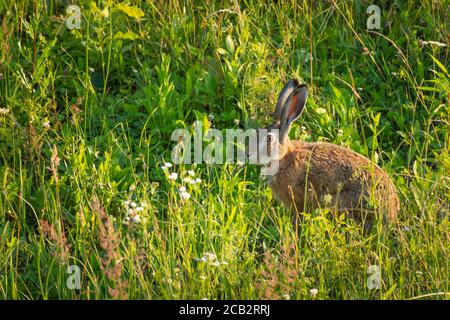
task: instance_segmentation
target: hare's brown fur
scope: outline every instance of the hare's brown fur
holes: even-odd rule
[[[273,124],[258,133],[258,155],[268,149],[272,153],[269,167],[277,161],[278,165],[278,171],[268,178],[268,182],[276,198],[280,200],[284,205],[292,210],[295,226],[300,213],[317,208],[329,208],[338,213],[345,213],[350,217],[363,223],[366,229],[370,229],[377,215],[382,218],[385,223],[392,221],[396,218],[400,205],[394,184],[389,177],[382,169],[365,157],[347,148],[332,144],[319,142],[311,143],[290,140],[288,135],[292,124],[301,114],[305,108],[307,97],[307,90],[306,85],[301,85],[296,79],[290,79],[280,93],[275,110]]]
[[[308,208],[328,207],[347,214],[351,218],[363,222],[366,228],[371,228],[376,211],[382,213],[385,222],[395,220],[399,207],[399,200],[394,186],[388,175],[380,168],[368,159],[347,148],[328,143],[311,143],[289,140],[284,143],[282,156],[279,160],[279,171],[269,179],[269,184],[276,198],[293,211],[296,220],[299,213]]]

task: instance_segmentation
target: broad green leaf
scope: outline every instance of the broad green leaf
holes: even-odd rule
[[[442,63],[433,56],[430,53],[429,55],[439,67],[446,75],[448,75],[448,71],[447,70]]]
[[[229,34],[226,38],[226,46],[228,51],[232,54],[233,54],[235,49],[233,40],[232,39],[230,35]]]
[[[124,33],[120,31],[114,35],[114,39],[119,39],[123,40],[124,39],[131,40],[135,40],[141,37],[135,33],[131,31],[128,31]]]
[[[130,17],[134,18],[138,21],[145,15],[143,11],[139,8],[138,7],[130,6],[126,4],[120,3],[115,7],[126,14]]]
[[[227,51],[225,49],[221,48],[217,48],[216,52],[217,51],[220,55],[227,55]]]
[[[372,117],[374,122],[375,126],[378,126],[379,124],[381,113],[377,113],[376,115]]]
[[[319,108],[315,109],[316,113],[321,114],[326,114],[327,112],[327,110],[323,108]]]

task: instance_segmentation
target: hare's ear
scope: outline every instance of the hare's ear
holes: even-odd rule
[[[279,140],[280,138],[280,143],[284,143],[286,138],[287,138],[292,124],[301,114],[304,109],[307,99],[307,89],[306,85],[300,85],[290,94],[285,103],[282,114],[281,119],[280,133]]]
[[[290,79],[285,85],[281,91],[278,98],[274,115],[274,124],[280,124],[282,112],[287,99],[292,92],[299,84],[297,80],[295,79]]]

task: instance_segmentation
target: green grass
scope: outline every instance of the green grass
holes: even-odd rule
[[[0,197],[0,299],[97,299],[120,298],[153,299],[255,299],[262,298],[321,299],[450,299],[450,177],[450,101],[448,1],[377,1],[381,8],[381,31],[366,31],[368,1],[283,1],[269,5],[254,1],[222,2],[211,0],[202,5],[192,1],[125,1],[143,12],[118,5],[118,1],[77,1],[83,15],[81,30],[68,30],[63,19],[68,2],[60,0],[38,1],[24,0],[0,3]],[[308,141],[328,141],[346,146],[374,160],[392,176],[401,199],[400,223],[385,230],[379,225],[368,235],[353,221],[332,218],[327,209],[306,212],[298,233],[293,232],[288,212],[273,200],[272,193],[259,178],[259,169],[253,166],[221,165],[174,166],[168,170],[181,176],[174,183],[160,167],[169,160],[174,143],[169,139],[174,128],[191,128],[195,120],[206,122],[212,113],[212,126],[221,129],[243,126],[250,127],[267,124],[283,83],[294,76],[311,86],[306,111],[291,132],[291,137]],[[125,201],[145,202],[140,223],[122,223],[126,217]],[[187,188],[192,198],[182,201],[178,189],[191,169],[202,182]],[[81,267],[81,290],[72,290],[67,287],[69,265]],[[381,283],[379,291],[367,288],[371,264],[379,266]],[[443,47],[425,41],[437,41],[448,45]]]

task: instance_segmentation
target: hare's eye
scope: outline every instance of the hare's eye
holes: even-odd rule
[[[267,138],[267,142],[272,143],[274,139],[274,136],[272,134],[268,134],[266,140]]]

